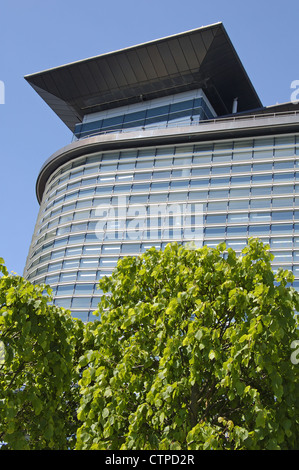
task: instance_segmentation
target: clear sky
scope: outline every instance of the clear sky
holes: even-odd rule
[[[292,81],[299,80],[299,30],[298,26],[299,0],[204,0],[108,0],[50,0],[1,0],[0,15],[0,80],[5,86],[5,103],[0,105],[0,257],[4,258],[8,269],[22,275],[38,211],[38,205],[35,194],[36,179],[43,162],[57,150],[71,142],[71,133],[24,79],[25,75],[137,44],[222,21],[251,80],[262,102],[266,106],[290,101]]]

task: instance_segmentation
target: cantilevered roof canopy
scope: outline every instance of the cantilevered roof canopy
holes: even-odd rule
[[[218,115],[231,114],[233,99],[238,97],[238,112],[259,108],[262,104],[221,22],[215,24],[91,58],[26,76],[25,78],[36,91],[69,128],[73,131],[76,124],[82,121],[84,115],[137,102],[143,100],[152,99],[197,88],[203,89]]]

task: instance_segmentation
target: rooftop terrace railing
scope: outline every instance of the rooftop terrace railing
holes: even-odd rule
[[[73,141],[77,141],[96,136],[110,134],[125,133],[134,131],[139,130],[143,131],[148,130],[153,130],[170,128],[187,127],[191,126],[194,127],[198,127],[209,124],[215,124],[229,122],[238,122],[248,120],[252,121],[261,120],[272,118],[288,116],[299,116],[299,111],[293,110],[295,111],[290,111],[278,112],[270,113],[258,114],[231,115],[223,117],[218,117],[211,119],[197,121],[190,119],[190,123],[186,126],[186,119],[181,121],[177,121],[172,123],[168,122],[164,124],[160,124],[147,126],[139,126],[135,128],[128,128],[108,130],[100,131],[95,131],[86,135],[82,137],[78,138],[74,135],[73,137]]]

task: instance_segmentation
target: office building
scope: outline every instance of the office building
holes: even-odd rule
[[[212,25],[26,76],[27,81],[73,133],[72,142],[56,152],[44,163],[37,178],[36,191],[40,208],[23,276],[35,283],[48,283],[53,289],[54,303],[71,310],[74,315],[85,320],[92,319],[91,312],[96,309],[101,293],[97,288],[98,279],[111,273],[119,258],[130,255],[136,256],[152,246],[162,249],[169,242],[192,243],[214,246],[223,241],[239,253],[246,244],[248,237],[259,237],[270,245],[275,257],[273,268],[281,266],[293,271],[298,286],[299,278],[299,105],[291,102],[267,107],[263,106],[222,24]]]

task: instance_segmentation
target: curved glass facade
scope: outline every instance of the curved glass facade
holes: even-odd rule
[[[299,133],[279,136],[227,140],[176,146],[157,146],[119,151],[109,151],[84,154],[62,165],[49,178],[44,192],[25,270],[25,277],[34,282],[50,284],[53,290],[55,304],[68,308],[77,316],[85,320],[92,319],[91,313],[96,309],[101,293],[97,288],[97,283],[100,278],[111,273],[119,258],[129,255],[135,256],[152,246],[162,249],[167,243],[175,240],[185,244],[190,241],[211,246],[226,240],[227,246],[239,251],[244,247],[249,236],[258,237],[265,242],[269,242],[275,258],[273,264],[274,269],[280,266],[293,271],[296,278],[295,287],[299,284]]]

